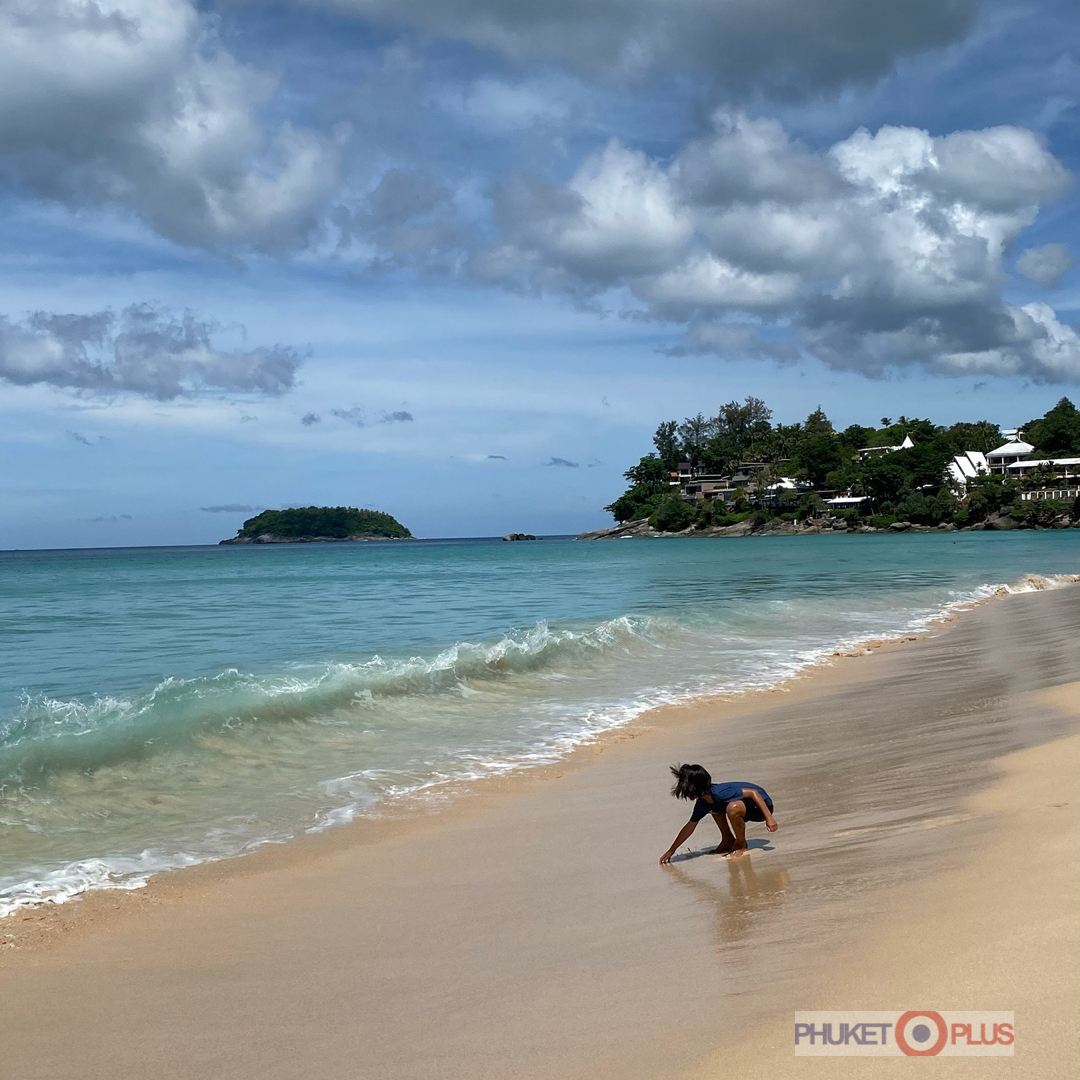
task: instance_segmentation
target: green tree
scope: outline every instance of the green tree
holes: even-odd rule
[[[897,506],[895,512],[900,519],[920,524],[930,524],[934,521],[931,502],[922,492],[910,492]]]
[[[1030,422],[1024,429],[1026,439],[1040,452],[1050,456],[1069,456],[1080,455],[1080,414],[1069,398],[1063,397],[1041,419]]]
[[[877,502],[885,502],[896,503],[910,488],[910,473],[905,467],[899,452],[866,459],[859,470],[859,479],[863,492]]]
[[[961,453],[970,450],[986,453],[1000,446],[1004,440],[997,425],[985,420],[972,423],[958,422],[946,429],[942,436],[944,447],[954,454]]]
[[[635,487],[649,488],[649,493],[660,493],[666,491],[670,483],[670,472],[656,455],[650,453],[639,460],[638,464],[629,468],[623,475]]]
[[[1045,499],[1046,500],[1030,500],[1017,502],[1011,509],[1011,514],[1014,518],[1031,527],[1049,528],[1055,524],[1058,518],[1069,513],[1070,508],[1068,504],[1062,501]]]
[[[763,400],[748,395],[741,405],[734,401],[721,406],[714,422],[717,433],[725,435],[738,445],[747,450],[756,442],[764,440],[768,435],[771,429],[770,421],[772,412]]]
[[[871,445],[870,439],[875,435],[875,429],[856,424],[845,428],[840,434],[841,443],[854,451]]]
[[[766,459],[776,455],[774,428],[770,425],[771,411],[763,400],[750,396],[741,403],[732,401],[720,406],[717,415],[707,422],[705,429],[708,435],[702,451],[702,462],[710,472],[725,473],[733,471],[741,461]]]
[[[671,490],[670,472],[655,454],[648,454],[623,474],[630,483],[630,488],[604,509],[612,514],[617,522],[636,520],[650,515],[661,497]]]
[[[835,431],[833,425],[819,405],[807,418],[802,427],[807,437],[813,437],[825,435],[834,435]]]
[[[669,494],[662,497],[658,502],[654,511],[649,520],[650,525],[661,531],[670,532],[682,531],[690,525],[694,516],[692,509],[687,502],[676,495]]]
[[[344,539],[350,536],[372,536],[390,538],[409,538],[412,534],[393,517],[382,512],[346,507],[313,507],[265,511],[243,523],[238,536],[253,537],[266,534],[289,539],[317,536]]]
[[[653,436],[653,442],[658,456],[664,467],[670,471],[676,470],[682,458],[682,449],[678,437],[678,425],[675,420],[661,422]]]
[[[677,433],[683,453],[694,469],[701,464],[706,446],[715,430],[715,422],[705,417],[701,412],[695,416],[686,418],[677,428]]]
[[[1019,496],[1020,486],[1017,480],[995,474],[979,476],[969,484],[969,491],[964,503],[964,510],[968,520],[974,522],[983,520],[987,516],[1012,503]]]

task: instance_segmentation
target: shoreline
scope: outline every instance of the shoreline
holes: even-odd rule
[[[209,875],[214,881],[245,872],[249,862],[256,873],[262,865],[276,865],[302,853],[337,844],[370,843],[433,823],[452,811],[465,812],[486,796],[512,795],[519,785],[542,781],[580,767],[611,745],[690,723],[700,710],[717,710],[733,721],[773,702],[775,696],[817,692],[818,679],[857,679],[859,674],[836,662],[857,659],[889,647],[924,640],[951,627],[969,611],[1008,597],[1068,587],[1080,583],[1080,575],[1042,575],[1029,573],[978,598],[953,601],[917,628],[903,627],[891,635],[838,643],[835,649],[806,662],[798,670],[767,686],[737,688],[714,694],[694,694],[676,702],[646,707],[621,724],[581,735],[575,746],[556,761],[510,767],[502,774],[456,779],[430,786],[440,789],[433,802],[430,788],[422,788],[396,801],[379,805],[374,813],[359,813],[345,821],[310,828],[286,838],[255,842],[249,850],[147,872],[142,884],[92,885],[59,901],[48,897],[17,908],[0,919],[0,969],[11,948],[37,948],[78,931],[83,922],[96,923],[105,917],[121,914],[127,906],[158,902],[184,893],[186,881]]]
[[[709,695],[696,695],[679,702],[650,707],[621,725],[603,730],[577,745],[558,761],[512,769],[500,775],[446,781],[448,801],[433,804],[412,795],[373,814],[360,814],[345,822],[299,833],[285,840],[262,842],[249,851],[148,874],[145,885],[133,888],[92,887],[63,901],[44,899],[0,918],[0,972],[14,949],[32,951],[50,948],[87,928],[145,906],[182,902],[186,895],[206,885],[290,867],[344,847],[374,844],[428,830],[450,821],[488,811],[490,803],[512,798],[575,770],[587,769],[597,756],[622,743],[699,724],[702,709],[718,714],[723,722],[736,722],[774,704],[780,695],[787,704],[815,694],[826,679],[839,685],[861,681],[849,662],[945,632],[967,611],[1013,594],[1001,592],[976,601],[964,602],[956,610],[932,620],[928,628],[914,634],[902,632],[895,637],[868,639],[839,649],[812,662],[774,685]]]
[[[570,761],[459,802],[442,813],[356,841],[360,831],[344,828],[304,844],[174,876],[179,885],[56,936],[46,948],[7,949],[0,980],[13,1006],[0,1048],[25,1078],[100,1076],[151,1069],[185,1077],[335,1075],[362,1060],[364,1076],[680,1076],[724,1042],[717,1031],[751,1023],[757,1004],[821,967],[820,944],[847,949],[901,883],[946,872],[950,851],[924,848],[929,834],[964,852],[993,826],[964,812],[962,795],[991,786],[1004,755],[1075,730],[1075,719],[1030,702],[1032,693],[1065,680],[1080,659],[1074,591],[1013,595],[898,649],[872,649],[861,664],[833,664],[783,690],[732,703],[671,709],[669,724],[582,750]],[[670,874],[654,865],[685,812],[666,796],[666,765],[676,759],[718,762],[773,789],[781,832],[765,842],[754,831],[750,858],[681,858]],[[946,775],[956,784],[925,810],[909,801],[913,791],[933,791]],[[687,1010],[686,965],[702,972]]]

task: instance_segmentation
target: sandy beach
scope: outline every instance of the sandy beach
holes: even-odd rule
[[[0,951],[0,1076],[21,1080],[112,1077],[504,1077],[860,1076],[901,1070],[893,1061],[795,1059],[790,1042],[792,1011],[819,1008],[1009,1009],[1017,1012],[1017,1056],[992,1062],[995,1075],[1076,1076],[1080,886],[1077,756],[1080,752],[1080,593],[1073,587],[1009,597],[977,608],[926,638],[842,659],[774,692],[665,710],[557,767],[485,788],[440,814],[375,826],[363,823],[238,860],[156,879],[144,894],[102,898],[9,920],[13,946]],[[751,854],[735,861],[708,854],[719,834],[706,821],[667,870],[656,863],[688,813],[667,794],[669,763],[701,760],[719,778],[760,782],[774,795],[779,833],[751,825]],[[933,1070],[988,1076],[985,1060],[954,1060]]]

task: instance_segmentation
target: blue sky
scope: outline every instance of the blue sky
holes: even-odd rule
[[[216,542],[258,508],[312,503],[368,506],[392,512],[420,536],[572,532],[604,524],[624,469],[647,449],[655,425],[754,393],[790,423],[820,404],[839,426],[902,414],[1016,424],[1041,413],[1080,381],[1077,250],[1077,26],[1072,5],[880,0],[715,0],[575,0],[527,5],[501,0],[192,3],[188,0],[0,0],[0,202],[4,240],[0,258],[0,548]]]

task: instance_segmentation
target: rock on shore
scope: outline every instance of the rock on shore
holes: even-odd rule
[[[984,522],[959,528],[953,523],[931,526],[902,521],[895,522],[884,529],[865,524],[853,526],[844,519],[828,515],[796,522],[774,518],[763,523],[752,523],[751,518],[730,526],[720,526],[701,529],[690,528],[677,532],[663,532],[652,527],[647,519],[625,522],[609,528],[580,534],[577,539],[586,540],[615,539],[642,537],[732,537],[788,535],[810,535],[826,533],[890,534],[903,533],[995,531],[1029,528],[1002,511],[989,516]],[[1066,517],[1048,528],[1080,528],[1080,522]]]

